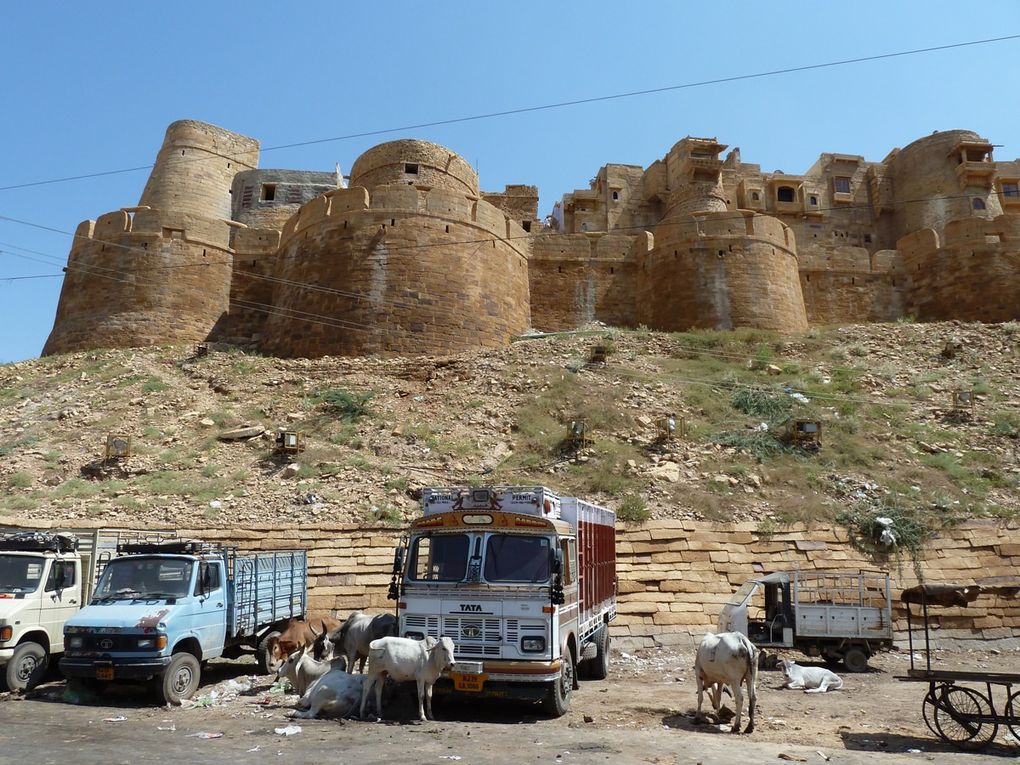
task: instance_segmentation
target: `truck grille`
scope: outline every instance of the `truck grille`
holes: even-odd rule
[[[138,649],[137,642],[143,635],[135,634],[131,635],[119,634],[103,634],[88,634],[76,635],[82,637],[82,647],[74,651],[118,652],[141,650],[151,651],[153,648]]]
[[[405,619],[406,630],[420,632],[425,635],[435,637],[449,637],[454,641],[456,656],[500,656],[500,649],[503,641],[500,618],[458,617],[439,617],[408,615]]]

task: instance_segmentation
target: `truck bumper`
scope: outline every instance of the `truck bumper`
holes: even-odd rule
[[[13,656],[15,648],[13,646],[9,648],[0,648],[0,666],[8,663]]]
[[[453,681],[447,678],[440,678],[434,686],[433,691],[436,696],[453,698],[459,700],[469,700],[473,698],[493,698],[520,701],[540,701],[547,695],[549,687],[547,683],[536,683],[530,680],[526,682],[515,682],[486,680],[481,691],[475,692],[460,691],[455,689]]]
[[[67,677],[78,678],[97,678],[99,669],[113,668],[113,680],[146,680],[162,674],[171,661],[171,657],[161,657],[125,659],[96,660],[85,658],[75,658],[65,657],[60,660],[59,664],[61,672]]]

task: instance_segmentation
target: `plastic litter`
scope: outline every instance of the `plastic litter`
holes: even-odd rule
[[[203,731],[189,734],[188,733],[188,737],[193,737],[203,739],[213,739],[220,738],[224,736],[224,732],[208,732]]]
[[[120,716],[105,718],[104,719],[105,722],[118,722],[125,721],[128,719],[126,716],[120,715]]]
[[[287,726],[274,729],[274,732],[279,735],[288,736],[294,735],[299,733],[302,731],[302,727],[298,725],[287,725]]]

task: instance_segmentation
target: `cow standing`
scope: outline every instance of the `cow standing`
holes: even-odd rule
[[[698,697],[697,720],[703,721],[702,709],[704,690],[709,687],[714,710],[718,716],[723,686],[732,688],[736,710],[731,732],[739,734],[743,700],[743,684],[747,685],[748,701],[748,724],[743,733],[753,732],[756,701],[757,662],[757,650],[747,637],[740,633],[730,632],[717,634],[706,634],[698,647],[695,666]]]

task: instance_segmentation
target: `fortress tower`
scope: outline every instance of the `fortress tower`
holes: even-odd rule
[[[666,214],[655,228],[653,248],[639,258],[635,288],[638,322],[660,330],[681,330],[695,327],[725,329],[743,326],[785,331],[803,331],[808,327],[799,278],[795,243],[791,229],[777,219],[747,210],[728,210],[722,182],[723,161],[719,156],[726,147],[712,139],[686,137],[675,145],[666,157]]]
[[[528,327],[530,314],[528,281],[529,237],[520,224],[481,198],[476,174],[464,159],[444,147],[420,140],[398,140],[368,150],[353,164],[350,188],[332,191],[302,206],[283,228],[273,295],[274,312],[266,319],[264,350],[282,356],[361,355],[375,353],[418,354],[503,346]]]
[[[115,211],[79,224],[72,244],[54,327],[43,351],[44,355],[98,347],[129,347],[202,341],[229,307],[233,255],[230,246],[230,185],[235,174],[258,164],[258,141],[197,121],[179,121],[170,125],[138,206]]]

